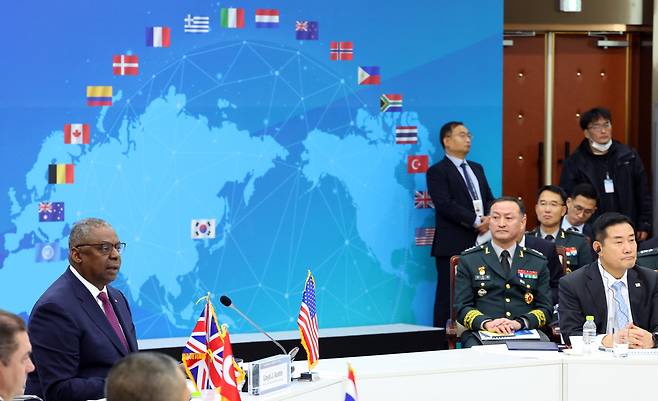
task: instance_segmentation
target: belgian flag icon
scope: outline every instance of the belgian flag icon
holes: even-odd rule
[[[74,164],[50,164],[48,171],[48,184],[74,184]]]

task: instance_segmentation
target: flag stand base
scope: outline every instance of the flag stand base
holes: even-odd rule
[[[299,377],[298,380],[303,381],[315,381],[319,380],[319,374],[316,372],[302,372]]]

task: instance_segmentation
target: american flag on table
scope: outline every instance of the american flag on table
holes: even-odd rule
[[[319,360],[319,347],[318,332],[319,330],[316,306],[315,287],[315,281],[309,269],[305,285],[302,298],[301,306],[298,318],[298,325],[300,332],[302,345],[306,351],[309,370],[313,369]]]
[[[414,198],[414,207],[418,209],[427,208],[434,208],[434,205],[428,191],[415,191]]]
[[[435,231],[435,227],[424,227],[420,228],[417,228],[415,234],[415,244],[418,246],[425,246],[432,245],[434,237]]]
[[[214,310],[210,300],[209,296],[205,296],[206,304],[183,350],[182,357],[182,361],[188,376],[194,384],[197,391],[206,390],[214,390],[218,391],[221,386],[222,380],[222,371],[224,343]]]

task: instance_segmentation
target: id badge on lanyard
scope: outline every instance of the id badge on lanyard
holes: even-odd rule
[[[482,200],[480,199],[476,200],[473,200],[473,207],[475,212],[478,217],[482,217],[484,215],[483,204]]]
[[[604,180],[604,187],[605,193],[614,193],[614,184],[612,179],[610,178],[608,173],[606,173],[606,177]]]

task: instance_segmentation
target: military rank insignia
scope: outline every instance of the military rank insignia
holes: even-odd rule
[[[481,275],[485,275],[486,271],[485,266],[481,266],[479,267],[478,268],[479,274]]]
[[[534,298],[533,294],[530,292],[526,292],[524,296],[524,302],[525,300],[526,304],[530,304],[533,302]]]
[[[487,291],[484,289],[482,288],[478,290],[478,295],[481,297],[487,294]]]
[[[577,248],[575,247],[565,247],[564,249],[566,257],[577,257],[578,253]]]
[[[518,276],[522,278],[535,279],[539,278],[538,277],[538,272],[533,270],[528,270],[518,269],[517,272]]]

